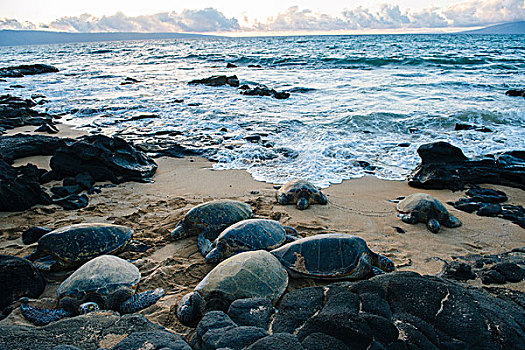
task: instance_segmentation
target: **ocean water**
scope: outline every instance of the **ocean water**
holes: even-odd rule
[[[88,131],[118,135],[137,144],[146,144],[153,150],[166,142],[173,142],[199,151],[213,161],[215,169],[247,169],[256,180],[282,184],[292,178],[306,178],[323,187],[368,174],[391,180],[403,179],[419,162],[416,150],[421,144],[437,141],[447,141],[462,148],[466,155],[472,157],[487,153],[525,148],[525,98],[505,96],[505,90],[525,87],[525,35],[378,35],[373,36],[322,36],[135,41],[8,47],[0,47],[0,67],[33,63],[49,63],[59,68],[59,73],[12,79],[0,83],[0,91],[26,97],[36,94],[44,94],[49,102],[38,108],[51,113],[63,115],[63,121]],[[189,80],[221,74],[237,75],[242,84],[263,84],[280,91],[290,91],[291,97],[285,100],[241,95],[236,88],[187,85]],[[493,132],[453,131],[456,122],[489,128]],[[152,113],[159,117],[134,120],[129,118],[144,113]],[[121,85],[126,77],[137,79],[141,83]],[[261,135],[259,142],[248,141],[245,136]],[[226,69],[227,62],[236,64],[238,68]],[[11,88],[20,84],[25,88]]]

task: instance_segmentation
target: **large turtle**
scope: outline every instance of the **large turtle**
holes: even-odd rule
[[[296,179],[288,182],[279,189],[277,196],[278,203],[283,205],[288,204],[296,204],[298,209],[303,210],[309,207],[310,204],[327,204],[327,197],[315,186],[306,180]]]
[[[300,239],[273,250],[271,252],[293,276],[335,280],[348,279],[362,279],[372,276],[395,270],[394,264],[389,258],[372,252],[368,247],[365,240],[357,236],[335,233],[317,235],[306,238]]]
[[[31,262],[25,259],[18,257],[6,255],[0,255],[0,284],[2,288],[0,291],[0,320],[4,310],[6,315],[11,309],[10,304],[22,297],[38,298],[43,291],[46,285],[45,280],[40,271],[35,268]]]
[[[280,246],[287,241],[294,241],[299,238],[296,230],[291,227],[281,225],[278,221],[266,219],[247,219],[232,225],[222,232],[216,239],[214,244],[215,248],[210,251],[205,257],[207,263],[217,263],[231,256],[245,251],[264,250],[271,250]]]
[[[36,251],[27,257],[29,260],[33,261],[36,267],[41,270],[55,270],[78,266],[85,262],[102,255],[109,254],[115,254],[121,251],[130,243],[134,229],[125,226],[101,223],[85,223],[66,226],[50,232],[42,236],[38,241],[38,245]]]
[[[171,237],[176,240],[192,235],[199,235],[198,244],[199,250],[204,257],[212,248],[211,242],[215,240],[222,231],[231,225],[242,220],[249,219],[252,215],[252,209],[250,205],[239,201],[229,200],[216,200],[198,205],[190,210],[186,214],[171,233]]]
[[[200,319],[206,310],[221,310],[226,311],[231,303],[237,299],[257,297],[268,298],[274,302],[278,300],[284,292],[288,283],[288,274],[278,260],[268,252],[263,250],[239,253],[223,261],[207,274],[203,280],[195,287],[194,291],[185,295],[178,304],[177,317],[183,325],[194,326]]]
[[[461,226],[460,220],[450,214],[441,202],[431,195],[423,193],[414,193],[401,200],[397,205],[397,210],[405,215],[401,216],[402,221],[406,223],[413,224],[420,222],[426,223],[427,227],[431,232],[436,233],[440,230],[440,223],[447,227],[452,228]]]
[[[141,275],[137,267],[123,259],[110,255],[103,255],[84,264],[64,281],[57,290],[57,302],[59,309],[42,309],[25,304],[21,304],[21,310],[24,317],[36,325],[44,325],[62,318],[101,309],[113,310],[123,313],[131,313],[136,312],[153,304],[165,294],[161,287],[152,291],[148,291],[138,294],[134,294]]]

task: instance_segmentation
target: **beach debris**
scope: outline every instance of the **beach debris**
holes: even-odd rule
[[[23,65],[8,67],[0,68],[0,77],[4,78],[21,77],[28,75],[34,75],[41,74],[58,72],[59,69],[50,65],[42,64],[32,64],[28,65]]]
[[[231,200],[217,200],[200,204],[189,210],[171,233],[171,237],[175,240],[190,236],[198,236],[198,244],[199,250],[203,256],[206,256],[212,248],[211,244],[219,235],[226,228],[242,220],[248,219],[252,217],[252,209],[250,205],[243,202]]]
[[[207,274],[205,278],[195,287],[194,291],[185,295],[178,304],[177,311],[177,317],[182,324],[191,326],[196,324],[202,317],[206,311],[213,310],[227,311],[231,303],[238,299],[258,297],[259,298],[267,298],[276,302],[284,292],[288,284],[288,274],[279,261],[269,252],[261,250],[237,254],[223,261]]]
[[[276,195],[278,203],[283,205],[290,204],[296,204],[299,210],[303,210],[307,208],[312,204],[321,204],[325,205],[328,201],[325,195],[314,185],[306,180],[296,179],[290,181],[281,187],[279,189]]]
[[[228,85],[234,87],[239,87],[239,80],[237,76],[235,75],[230,76],[222,75],[215,75],[210,77],[201,79],[196,79],[189,82],[187,83],[192,85],[197,84],[201,84],[209,86],[219,86]]]
[[[452,228],[461,226],[461,222],[455,217],[451,215],[441,202],[431,195],[423,193],[414,193],[402,200],[397,205],[397,210],[402,213],[401,217],[402,221],[409,224],[426,223],[428,230],[434,233],[438,232],[442,224],[446,227]]]
[[[467,198],[461,198],[455,202],[447,202],[456,208],[456,209],[470,213],[476,212],[476,214],[480,216],[499,217],[508,220],[525,229],[525,208],[519,205],[500,204],[507,201],[508,197],[503,191],[491,189],[482,188],[478,186],[472,186],[465,194]]]
[[[461,190],[468,184],[488,183],[525,189],[525,150],[518,150],[486,155],[471,159],[467,158],[459,148],[445,142],[437,142],[421,145],[417,150],[422,162],[408,176],[408,184],[414,187],[428,189],[442,189]]]
[[[37,270],[31,262],[25,259],[18,257],[6,255],[0,255],[0,283],[2,286],[0,293],[0,320],[11,311],[10,305],[14,302],[23,297],[38,298],[44,290],[46,284],[45,280],[40,271]]]
[[[20,306],[24,317],[36,325],[44,325],[62,318],[104,309],[117,311],[123,314],[136,312],[153,304],[165,294],[161,287],[151,291],[135,294],[135,290],[141,276],[137,267],[123,259],[110,255],[102,255],[84,264],[64,281],[57,290],[57,297],[59,308],[53,310],[34,307],[24,303]]]
[[[263,249],[270,250],[277,248],[286,242],[294,241],[300,238],[296,230],[291,227],[281,225],[278,221],[266,219],[248,219],[236,223],[230,226],[219,235],[213,244],[214,248],[205,256],[207,263],[217,263],[236,254],[246,251],[251,251]]]
[[[317,279],[339,280],[348,279],[365,279],[372,276],[394,271],[395,267],[393,261],[386,257],[371,251],[368,247],[365,240],[357,236],[338,233],[316,235],[300,239],[273,250],[271,252],[283,265],[290,273],[292,277],[307,277]]]
[[[36,250],[27,258],[32,261],[39,270],[54,270],[65,269],[80,265],[96,257],[107,254],[115,254],[123,250],[130,243],[133,233],[133,229],[125,226],[101,223],[86,223],[67,226],[52,231],[40,237]]]

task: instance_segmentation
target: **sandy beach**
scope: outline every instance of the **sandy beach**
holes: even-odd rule
[[[146,253],[126,252],[119,255],[131,260],[140,268],[142,275],[139,291],[163,287],[167,293],[158,303],[140,312],[152,321],[180,333],[187,333],[191,329],[181,325],[176,318],[175,309],[180,298],[189,291],[211,270],[197,250],[196,236],[173,242],[169,234],[186,212],[197,204],[216,199],[234,199],[250,203],[257,217],[271,218],[293,227],[303,236],[336,232],[353,234],[364,238],[372,250],[385,255],[394,261],[398,270],[409,270],[424,274],[438,274],[444,265],[442,259],[451,261],[451,257],[472,254],[494,254],[525,246],[525,231],[509,221],[497,218],[481,217],[456,210],[448,204],[447,209],[464,223],[460,228],[442,228],[438,234],[429,233],[424,224],[411,225],[403,223],[397,215],[395,204],[391,200],[417,192],[430,193],[444,203],[462,198],[464,192],[418,190],[407,185],[406,181],[387,181],[369,177],[344,181],[323,190],[328,198],[328,205],[315,205],[304,211],[299,211],[293,206],[277,205],[275,198],[276,190],[273,185],[256,181],[245,171],[215,171],[211,162],[199,157],[180,158],[160,158],[156,160],[159,167],[152,183],[129,182],[102,189],[102,193],[90,195],[90,204],[82,210],[66,211],[57,206],[38,206],[21,213],[0,213],[0,253],[23,257],[33,251],[35,245],[24,246],[19,235],[26,229],[33,226],[44,226],[54,229],[71,224],[85,222],[100,222],[127,225],[135,230],[134,238],[152,246]],[[35,305],[51,305],[57,287],[70,272],[47,274],[49,282],[44,293]],[[487,185],[483,187],[503,190],[509,197],[509,204],[524,205],[525,191],[507,187]],[[18,160],[16,164],[31,163],[48,168],[49,157],[34,157]],[[312,280],[291,279],[289,290],[319,283]],[[16,309],[4,322],[28,324]],[[61,136],[74,136],[81,133],[60,124]],[[525,281],[503,286],[525,292]],[[21,127],[10,133],[25,131]],[[479,279],[471,283],[479,284]]]

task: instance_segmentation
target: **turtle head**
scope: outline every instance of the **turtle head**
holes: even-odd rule
[[[203,316],[205,303],[202,297],[199,292],[195,291],[185,295],[181,300],[178,305],[176,313],[177,317],[182,324],[188,326],[193,326],[197,324]]]
[[[393,261],[387,257],[380,255],[379,256],[378,262],[379,266],[378,267],[382,270],[386,272],[391,272],[395,270],[395,265]]]
[[[171,236],[173,240],[177,240],[185,237],[185,231],[183,226],[182,223],[179,223],[175,229],[171,231]]]
[[[79,314],[86,314],[92,312],[101,310],[98,304],[94,302],[88,302],[81,304],[79,307]]]
[[[308,208],[309,204],[309,202],[307,198],[303,196],[302,196],[298,199],[297,203],[297,207],[299,210],[303,210]]]
[[[433,233],[437,233],[438,232],[440,228],[440,224],[438,220],[434,218],[432,218],[427,221],[427,229]]]
[[[214,248],[206,255],[205,259],[207,264],[216,264],[220,262],[221,260],[221,255],[218,248]]]

